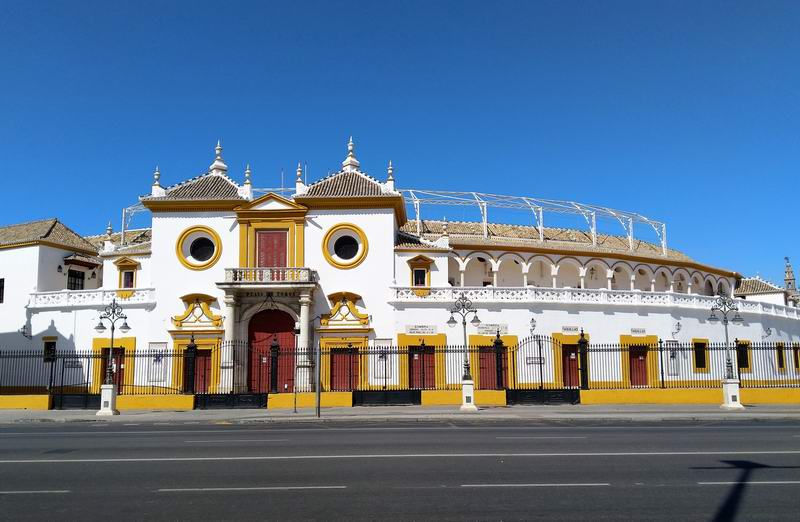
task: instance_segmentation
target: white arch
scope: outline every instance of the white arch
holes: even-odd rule
[[[679,267],[672,271],[672,278],[674,282],[673,289],[675,292],[684,293],[688,293],[688,285],[691,284],[691,277],[690,273],[684,267]],[[679,278],[682,274],[683,279]],[[680,284],[682,280],[683,284]]]
[[[237,339],[249,339],[249,334],[248,329],[249,323],[253,316],[260,312],[273,308],[283,311],[291,315],[296,323],[299,321],[299,313],[286,304],[279,302],[270,303],[270,308],[266,307],[263,302],[257,302],[246,306],[242,306],[238,323],[235,330],[239,334]]]
[[[612,289],[625,290],[633,290],[635,281],[635,273],[632,267],[627,263],[623,261],[616,261],[610,268],[612,275]]]
[[[593,289],[608,288],[609,282],[609,278],[612,273],[608,265],[604,260],[596,258],[592,258],[585,263],[583,272],[584,278],[585,288]],[[595,271],[593,275],[592,272],[593,268]]]
[[[655,274],[653,269],[650,265],[644,264],[639,264],[633,267],[634,287],[636,289],[644,291],[651,291],[653,288],[653,282],[655,278]],[[644,271],[644,274],[639,273]]]

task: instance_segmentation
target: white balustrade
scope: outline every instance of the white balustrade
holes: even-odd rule
[[[429,295],[417,296],[418,288],[410,287],[394,287],[394,302],[413,303],[437,302],[450,303],[464,293],[466,297],[475,303],[494,303],[498,302],[513,303],[570,303],[635,306],[657,306],[687,308],[710,310],[716,298],[712,296],[676,293],[621,290],[530,287],[431,287]],[[741,313],[761,314],[800,319],[800,309],[797,308],[737,299],[736,301]]]
[[[310,269],[303,267],[299,268],[281,267],[260,267],[256,268],[225,268],[225,283],[232,283],[258,284],[269,283],[290,283],[297,282],[302,283],[313,282]]]
[[[138,305],[155,305],[155,288],[139,288],[133,289],[105,290],[101,289],[95,290],[68,290],[30,293],[28,309],[53,308],[90,307],[107,306],[115,299],[123,306]]]

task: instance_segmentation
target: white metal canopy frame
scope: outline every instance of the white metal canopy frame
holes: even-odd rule
[[[593,246],[597,245],[597,218],[612,218],[621,225],[627,237],[629,249],[634,251],[634,223],[646,224],[653,228],[660,240],[662,254],[667,255],[666,224],[646,217],[641,214],[571,201],[546,199],[522,196],[512,196],[473,192],[437,191],[433,190],[401,189],[400,191],[413,207],[417,226],[417,234],[421,233],[421,205],[452,206],[477,206],[481,215],[484,237],[488,237],[488,208],[525,210],[532,213],[535,227],[538,231],[540,241],[544,242],[544,217],[546,213],[573,214],[581,215],[588,224]]]
[[[422,233],[421,218],[421,208],[423,204],[433,206],[476,206],[480,212],[484,237],[488,237],[488,212],[490,208],[530,211],[540,239],[544,243],[544,214],[572,214],[581,215],[588,224],[593,246],[597,246],[597,218],[610,218],[620,224],[627,238],[629,250],[634,251],[634,224],[645,224],[651,227],[659,238],[662,254],[667,256],[667,243],[666,224],[646,217],[637,213],[571,201],[546,199],[523,196],[513,196],[474,192],[441,191],[422,189],[398,189],[408,204],[413,207],[418,235]],[[134,215],[147,210],[141,203],[124,208],[122,214],[122,232],[121,243],[125,245],[125,233]],[[253,188],[254,197],[271,192],[289,196],[295,189],[283,188]]]

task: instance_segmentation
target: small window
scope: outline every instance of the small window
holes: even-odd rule
[[[796,369],[800,370],[800,345],[796,344],[794,344],[792,349],[793,355],[794,365],[795,369]]]
[[[122,273],[122,288],[129,289],[134,287],[135,271],[131,270],[127,270]]]
[[[357,240],[352,235],[343,235],[334,242],[333,248],[336,256],[344,260],[351,260],[356,256],[359,250],[359,245]]]
[[[749,343],[740,342],[736,344],[736,351],[737,367],[741,370],[750,371],[750,364]]]
[[[0,278],[0,303],[3,303],[4,301],[4,278]]]
[[[776,343],[776,355],[777,369],[780,371],[786,371],[786,364],[784,348],[784,343]]]
[[[427,270],[422,268],[417,268],[413,270],[413,286],[419,287],[423,287],[427,286]]]
[[[208,261],[213,255],[215,251],[215,247],[213,241],[207,237],[201,236],[191,242],[189,250],[191,255],[196,261],[203,262]]]
[[[43,341],[44,346],[44,350],[43,355],[44,362],[51,362],[55,361],[56,357],[56,339],[45,338]]]
[[[693,348],[694,364],[695,370],[707,370],[707,347],[706,343],[702,342],[693,342]]]
[[[85,273],[77,270],[69,269],[68,272],[67,285],[67,289],[72,290],[83,290],[85,282]]]

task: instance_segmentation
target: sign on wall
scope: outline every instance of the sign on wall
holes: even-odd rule
[[[632,336],[642,336],[646,335],[646,329],[644,328],[631,328],[630,332]]]
[[[565,334],[579,334],[580,332],[580,327],[576,326],[562,326],[562,333]]]
[[[438,329],[436,325],[432,325],[416,324],[415,325],[407,324],[405,328],[405,333],[409,335],[434,335],[438,333]]]
[[[544,357],[532,356],[528,357],[526,357],[526,364],[529,365],[543,365],[545,360]]]
[[[496,323],[481,323],[477,328],[477,334],[482,335],[493,336],[497,334],[499,329],[500,335],[508,335],[508,324]]]

